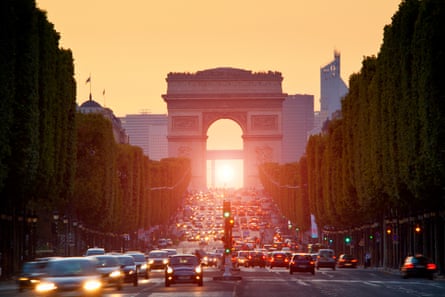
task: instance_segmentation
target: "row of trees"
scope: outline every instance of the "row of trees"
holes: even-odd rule
[[[413,250],[402,250],[408,246],[418,249],[423,245],[423,250],[443,263],[445,240],[443,233],[443,225],[445,214],[445,83],[445,6],[445,2],[432,0],[404,0],[392,19],[392,23],[385,27],[383,43],[378,56],[364,58],[361,70],[350,77],[349,92],[342,101],[341,115],[328,122],[321,134],[311,136],[306,147],[306,154],[298,163],[281,165],[267,164],[262,165],[262,177],[265,188],[273,195],[284,212],[290,206],[290,218],[298,219],[306,210],[293,208],[298,205],[314,214],[318,225],[331,234],[336,230],[351,230],[359,226],[380,226],[379,234],[383,234],[386,227],[413,233],[412,223],[423,225],[425,238],[420,245],[402,241],[406,238],[396,233],[384,243],[396,243],[402,252],[417,252]],[[297,201],[285,201],[289,197]]]
[[[145,156],[140,148],[125,144],[117,144],[114,140],[110,121],[99,115],[77,113],[73,59],[71,51],[59,47],[59,35],[44,13],[36,8],[35,0],[4,0],[0,5],[0,125],[0,262],[3,277],[17,272],[21,261],[32,257],[32,245],[44,245],[51,249],[53,233],[51,227],[54,212],[80,222],[85,229],[102,234],[110,233],[117,234],[133,232],[139,229],[166,222],[170,215],[179,205],[190,180],[190,165],[187,159],[169,159],[154,161]]]

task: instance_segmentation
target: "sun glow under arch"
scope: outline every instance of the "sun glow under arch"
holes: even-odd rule
[[[207,186],[220,188],[224,187],[231,188],[239,188],[243,187],[243,166],[244,164],[242,159],[230,159],[228,160],[214,160],[214,162],[207,160]],[[208,150],[243,150],[242,135],[242,129],[237,123],[231,120],[221,119],[212,124],[209,128],[207,134],[208,135],[207,146]],[[229,133],[226,131],[232,131]],[[236,131],[236,133],[231,132]]]

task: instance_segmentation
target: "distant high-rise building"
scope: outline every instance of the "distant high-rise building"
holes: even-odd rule
[[[320,71],[320,111],[315,116],[314,130],[310,133],[313,134],[320,133],[323,124],[326,120],[331,119],[336,112],[341,110],[341,101],[348,91],[348,87],[342,79],[340,75],[340,53],[336,51],[334,53],[334,60],[321,68]]]
[[[122,124],[129,136],[129,141],[131,145],[140,146],[143,150],[144,154],[152,160],[160,160],[168,157],[168,143],[167,139],[168,125],[168,116],[164,114],[151,114],[144,113],[138,114],[127,115],[121,118]]]
[[[309,132],[313,129],[314,119],[314,95],[301,95],[297,94],[293,95],[287,96],[283,102],[282,109],[282,131],[283,135],[282,144],[282,158],[281,162],[284,163],[297,162],[304,155],[306,147]]]

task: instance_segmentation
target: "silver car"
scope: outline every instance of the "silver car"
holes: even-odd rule
[[[40,282],[36,285],[34,291],[39,296],[102,296],[103,289],[101,275],[97,269],[97,260],[89,257],[68,257],[49,260],[45,269],[45,274],[40,278]]]

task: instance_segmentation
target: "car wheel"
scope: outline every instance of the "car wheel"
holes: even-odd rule
[[[116,290],[121,291],[122,289],[122,285],[120,282],[117,286],[116,284]]]
[[[165,281],[165,287],[170,287],[170,283],[166,278]]]
[[[149,273],[147,272],[144,277],[145,279],[149,279]]]
[[[311,273],[313,276],[315,274],[315,270],[312,270]]]
[[[203,285],[203,280],[202,279],[198,282],[198,286],[202,287]]]
[[[293,270],[291,269],[290,268],[289,272],[292,276],[293,273]]]
[[[138,286],[138,279],[137,274],[133,281],[133,286]]]
[[[335,272],[336,268],[335,265],[334,267],[333,265],[332,270],[334,270]]]

